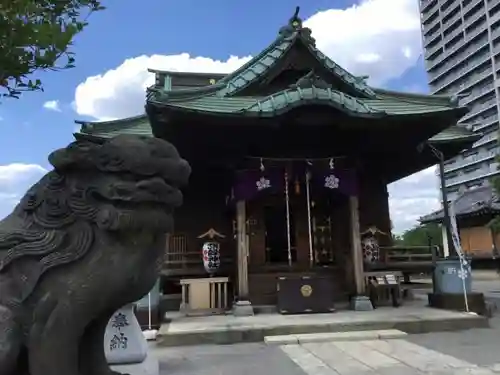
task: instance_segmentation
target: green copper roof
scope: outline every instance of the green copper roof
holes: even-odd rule
[[[439,95],[433,94],[434,95],[416,93],[412,93],[389,90],[384,89],[380,88],[374,88],[378,98],[381,99],[386,99],[397,100],[402,102],[406,101],[417,102],[424,104],[429,104],[434,105],[439,104],[444,106],[453,107],[458,107],[458,97],[454,96],[443,95]]]
[[[349,85],[362,97],[376,97],[376,93],[366,84],[364,80],[351,74],[334,62],[315,47],[314,39],[309,36],[310,30],[306,29],[296,29],[287,36],[279,36],[272,44],[251,60],[240,68],[222,79],[217,83],[218,93],[219,96],[232,96],[258,79],[262,76],[271,68],[293,47],[295,43],[302,43],[321,64],[334,75],[345,83]]]
[[[457,98],[446,96],[436,96],[402,93],[386,90],[372,88],[366,83],[364,78],[357,77],[346,71],[317,49],[310,29],[303,27],[297,10],[286,26],[282,27],[276,40],[259,54],[234,72],[222,78],[215,84],[201,87],[180,89],[165,90],[163,86],[153,86],[148,89],[147,104],[179,111],[197,112],[215,115],[256,116],[276,116],[298,106],[310,104],[327,105],[354,116],[369,117],[392,116],[410,116],[414,115],[449,112],[450,120],[455,121],[467,113],[467,109],[460,107]],[[335,84],[327,83],[311,69],[309,73],[287,88],[267,96],[241,96],[242,90],[254,82],[258,81],[280,62],[298,42],[323,66],[322,71],[327,70],[337,78]],[[339,79],[345,85],[337,85]]]
[[[437,134],[429,139],[429,142],[436,144],[443,143],[458,142],[467,141],[474,142],[480,139],[484,135],[481,133],[474,133],[473,131],[469,130],[462,126],[454,126],[449,128],[444,131]]]
[[[141,115],[123,119],[110,121],[94,122],[90,122],[76,121],[76,123],[82,125],[79,134],[83,134],[103,138],[110,138],[122,134],[131,134],[147,136],[152,136],[152,130],[147,115]]]
[[[311,30],[302,26],[302,21],[298,16],[298,6],[295,13],[291,18],[287,25],[281,28],[278,36],[270,45],[244,65],[235,71],[227,75],[214,84],[210,86],[210,91],[216,91],[218,96],[223,97],[234,96],[250,85],[264,76],[267,72],[281,61],[293,47],[299,44],[307,49],[313,58],[319,62],[323,69],[329,72],[348,87],[350,93],[363,98],[376,98],[377,96],[374,90],[368,86],[364,79],[353,75],[338,65],[316,47],[314,38],[311,35]],[[172,98],[178,94],[186,94],[176,90],[169,91]],[[194,93],[204,91],[202,88],[188,90]],[[163,87],[153,87],[154,90],[163,90]]]
[[[168,99],[168,93],[158,92],[155,97],[150,98],[150,103],[157,103],[163,106],[178,110],[193,111],[204,113],[215,113],[229,115],[272,116],[280,114],[301,105],[314,104],[320,104],[330,106],[354,116],[367,116],[371,117],[384,116],[413,115],[451,111],[460,111],[462,115],[466,113],[466,109],[453,107],[440,101],[420,100],[418,98],[402,100],[398,98],[389,96],[378,99],[366,99],[356,98],[328,87],[324,88],[319,88],[315,86],[301,88],[297,87],[283,90],[269,96],[251,97],[221,97],[215,94],[184,99],[176,98]]]
[[[146,115],[142,115],[131,118],[122,120],[102,122],[79,122],[82,126],[78,134],[82,134],[100,138],[111,138],[120,134],[133,134],[147,136],[153,136],[150,124]],[[482,134],[478,134],[460,126],[452,126],[437,134],[428,140],[433,143],[467,142],[472,142],[481,138]]]

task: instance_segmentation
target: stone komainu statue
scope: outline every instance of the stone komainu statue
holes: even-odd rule
[[[49,160],[54,168],[29,190],[10,216],[0,222],[0,375],[108,375],[112,373],[107,364],[104,352],[104,333],[108,321],[115,311],[124,305],[136,301],[149,292],[156,281],[166,242],[166,233],[171,229],[173,209],[183,203],[179,187],[187,183],[191,169],[171,144],[159,139],[124,135],[104,142],[79,140],[51,154]]]

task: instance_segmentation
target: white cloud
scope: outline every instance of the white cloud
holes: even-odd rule
[[[43,106],[45,109],[54,111],[59,112],[61,112],[61,109],[58,100],[52,100],[44,103]]]
[[[353,74],[370,76],[370,83],[380,84],[389,79],[400,76],[405,70],[415,64],[421,49],[421,42],[418,5],[415,0],[366,0],[347,9],[334,9],[318,12],[304,22],[305,26],[310,27],[320,49]],[[109,120],[138,114],[143,111],[145,88],[153,83],[153,75],[147,72],[147,68],[181,71],[229,73],[249,60],[250,56],[242,57],[232,56],[224,61],[213,60],[209,57],[191,56],[188,52],[176,55],[164,55],[140,56],[125,60],[120,66],[96,76],[89,77],[76,88],[74,106],[78,114],[102,120]],[[281,20],[277,19],[276,30],[280,25]],[[270,42],[274,35],[269,35]]]
[[[417,0],[366,0],[345,10],[331,9],[317,13],[308,19],[304,24],[312,29],[312,33],[317,42],[317,47],[353,74],[360,75],[370,75],[370,84],[379,85],[392,78],[398,77],[416,63],[421,50],[420,20]]]
[[[8,215],[25,193],[27,189],[41,178],[41,176],[47,172],[42,166],[35,164],[12,163],[7,165],[0,165],[0,219]]]
[[[418,223],[418,219],[422,216],[430,213],[440,208],[440,201],[439,180],[436,173],[436,166],[434,166],[393,183],[388,186],[389,194],[389,203],[391,215],[394,227],[394,233],[401,233],[405,230],[409,229]]]
[[[408,46],[404,46],[402,50],[403,55],[408,59],[411,59],[412,55],[414,55],[414,51]]]
[[[366,63],[371,64],[381,60],[382,57],[379,54],[375,53],[362,53],[357,56],[356,57],[356,62],[362,63]]]
[[[196,72],[227,73],[235,70],[250,59],[250,56],[242,57],[231,56],[225,61],[214,60],[206,57],[191,57],[187,52],[182,54],[165,56],[161,55],[141,56],[125,60],[120,66],[101,75],[90,77],[76,88],[74,106],[78,114],[90,116],[102,120],[110,120],[138,114],[144,111],[145,95],[145,88],[154,83],[154,74],[148,73],[147,68],[177,71]]]
[[[346,69],[356,75],[369,75],[369,82],[374,85],[380,85],[389,80],[399,77],[409,68],[415,65],[421,52],[421,41],[418,2],[414,0],[365,0],[347,9],[330,9],[316,13],[304,22],[305,26],[310,27],[318,48]],[[150,68],[179,71],[229,73],[249,60],[250,56],[242,57],[232,56],[222,61],[213,60],[209,57],[191,56],[188,52],[176,55],[143,55],[128,59],[116,68],[88,78],[76,88],[73,108],[80,115],[102,120],[110,120],[139,114],[143,112],[145,99],[145,88],[153,83],[154,76],[146,71]],[[424,171],[390,186],[391,195],[390,202],[393,222],[397,232],[414,225],[419,216],[427,213],[438,206],[435,176]],[[276,32],[286,19],[285,15],[276,21]],[[275,35],[269,35],[270,42]]]

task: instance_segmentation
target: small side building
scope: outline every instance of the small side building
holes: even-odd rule
[[[491,186],[482,186],[462,192],[454,202],[454,208],[462,247],[464,252],[474,260],[490,260],[497,256],[500,243],[500,234],[494,235],[487,224],[496,216],[500,214],[500,201]],[[419,221],[423,224],[428,223],[440,223],[443,231],[443,244],[446,255],[448,246],[445,228],[443,224],[444,216],[442,209],[422,217]]]

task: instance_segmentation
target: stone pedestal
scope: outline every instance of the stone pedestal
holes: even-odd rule
[[[148,355],[148,346],[134,313],[133,304],[129,304],[116,312],[110,320],[106,329],[104,340],[105,353],[108,362],[115,371],[132,375],[159,375],[159,369],[158,360]]]
[[[461,311],[465,311],[465,299],[463,294],[445,293],[429,293],[428,298],[429,306],[432,307],[441,309]],[[487,315],[487,310],[484,295],[483,293],[469,292],[467,295],[467,299],[469,311],[482,315]]]
[[[359,295],[351,298],[350,304],[350,308],[353,310],[358,311],[371,311],[373,310],[373,306],[368,296]]]
[[[238,301],[234,303],[232,311],[234,316],[252,316],[254,315],[254,311],[250,301],[244,300],[240,301]]]

